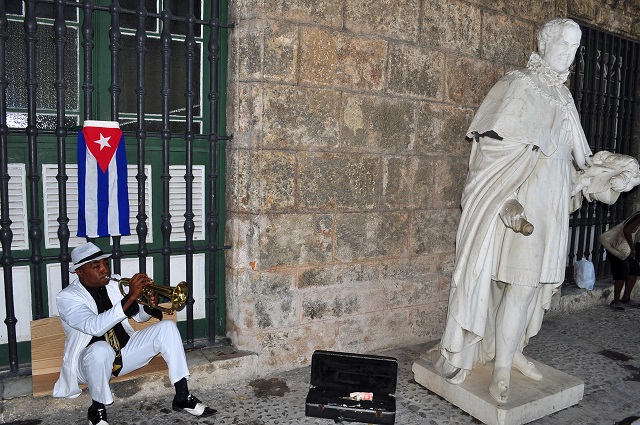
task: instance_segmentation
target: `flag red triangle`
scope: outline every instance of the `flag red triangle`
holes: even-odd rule
[[[119,128],[97,127],[84,127],[82,130],[87,147],[90,152],[96,159],[101,170],[105,173],[116,151],[122,136],[122,132]]]

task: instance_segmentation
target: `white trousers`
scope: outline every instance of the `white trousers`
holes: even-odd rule
[[[163,320],[159,322],[133,334],[121,352],[122,360],[122,368],[118,377],[138,369],[148,364],[155,355],[160,353],[167,364],[169,372],[169,378],[172,384],[185,377],[188,379],[189,373],[185,354],[180,334],[174,322],[170,320]],[[112,347],[105,341],[98,341],[81,350],[78,365],[78,381],[87,385],[92,399],[107,405],[114,402],[109,384],[115,353]]]

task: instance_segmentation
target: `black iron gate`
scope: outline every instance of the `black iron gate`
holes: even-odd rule
[[[640,47],[639,43],[590,27],[581,25],[583,33],[580,47],[577,52],[575,64],[571,79],[571,88],[586,136],[591,148],[594,153],[602,150],[629,155],[633,154],[634,132],[636,124],[634,120],[634,110],[637,97],[637,80],[639,69]],[[567,267],[565,283],[573,283],[573,266],[575,261],[584,257],[593,261],[597,277],[603,277],[611,274],[604,256],[604,249],[597,240],[599,235],[621,221],[632,213],[629,194],[624,193],[614,205],[610,206],[599,202],[586,203],[571,216]]]
[[[223,287],[224,226],[223,192],[224,150],[224,109],[225,93],[219,89],[226,79],[226,23],[226,1],[186,0],[0,0],[0,236],[6,316],[6,349],[10,373],[18,373],[20,360],[16,332],[15,286],[13,273],[15,265],[28,265],[31,277],[33,319],[45,318],[48,310],[44,265],[59,262],[62,288],[69,284],[70,241],[74,236],[70,225],[69,204],[73,189],[69,182],[75,162],[75,142],[81,123],[86,120],[117,120],[129,144],[129,163],[134,165],[137,194],[131,207],[136,238],[129,250],[119,237],[99,242],[112,248],[114,272],[119,273],[122,259],[138,258],[139,270],[146,271],[148,257],[157,257],[161,263],[162,284],[169,285],[171,255],[183,254],[186,273],[185,280],[192,290],[194,255],[200,253],[206,257],[206,324],[199,334],[205,334],[211,344],[224,321],[223,296],[215,291]],[[26,169],[25,194],[25,247],[16,247],[15,227],[20,218],[15,215],[14,205],[18,199],[11,194],[9,167],[22,159]],[[55,250],[43,242],[47,236],[43,226],[46,192],[43,176],[43,155],[56,166]],[[183,187],[179,192],[183,206],[179,243],[175,238],[175,203],[170,182],[171,176],[183,178]],[[149,217],[149,162],[157,166],[159,212]],[[194,212],[194,170],[202,169],[202,218]],[[189,297],[186,312],[185,330],[187,346],[194,346],[193,296]],[[150,232],[157,232],[161,243],[149,243]],[[194,228],[202,227],[202,239],[194,238]],[[154,229],[148,225],[151,218],[156,218]],[[50,96],[41,94],[44,89],[49,90]]]

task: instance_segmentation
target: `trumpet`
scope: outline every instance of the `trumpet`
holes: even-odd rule
[[[154,283],[144,286],[139,297],[135,300],[140,304],[155,308],[167,314],[173,314],[174,311],[178,311],[184,308],[188,298],[189,292],[186,282],[182,281],[176,286],[167,286],[154,284]],[[151,296],[155,291],[158,295],[168,299],[171,304],[170,308],[158,305],[151,305],[149,302]],[[113,276],[108,276],[109,280],[115,281],[119,283],[119,289],[123,296],[127,296],[123,288],[129,285],[131,278],[117,278]]]

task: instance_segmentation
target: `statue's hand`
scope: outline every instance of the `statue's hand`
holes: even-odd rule
[[[516,232],[519,232],[529,236],[533,230],[533,226],[526,221],[526,217],[524,209],[518,201],[514,199],[508,199],[500,210],[499,215],[504,224]],[[528,227],[523,228],[524,224]]]

